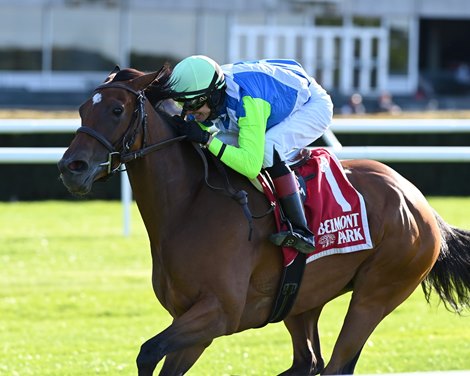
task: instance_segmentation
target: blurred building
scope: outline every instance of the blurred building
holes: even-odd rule
[[[424,94],[436,91],[465,92],[468,85],[456,73],[465,64],[470,65],[470,45],[466,39],[470,32],[470,1],[462,0],[159,0],[0,0],[0,90],[21,90],[29,93],[49,91],[85,92],[96,86],[115,65],[128,66],[147,71],[158,69],[165,62],[173,63],[190,54],[206,54],[223,63],[239,60],[271,57],[296,59],[332,93],[348,96],[355,92],[371,97],[385,91],[397,95],[410,95],[422,90]]]

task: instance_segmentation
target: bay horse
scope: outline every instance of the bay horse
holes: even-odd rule
[[[156,297],[173,318],[172,324],[143,344],[137,357],[138,376],[153,375],[156,365],[165,358],[159,375],[181,375],[187,372],[215,338],[266,325],[276,296],[282,269],[281,251],[267,239],[276,229],[272,214],[255,220],[252,238],[248,240],[246,218],[238,203],[226,195],[215,192],[205,183],[204,166],[195,146],[177,134],[170,115],[158,108],[158,104],[172,96],[169,81],[171,70],[165,67],[156,72],[145,73],[132,69],[115,69],[80,108],[81,125],[58,165],[62,181],[72,194],[85,195],[90,192],[95,181],[106,178],[125,163],[137,205],[148,233],[152,258],[152,282]],[[348,179],[365,198],[373,249],[346,254],[326,256],[306,265],[303,279],[296,301],[284,321],[292,340],[293,364],[280,375],[352,374],[365,342],[380,322],[407,298],[421,283],[428,303],[431,292],[435,290],[448,309],[458,312],[470,308],[470,232],[450,226],[433,210],[423,195],[413,184],[384,164],[370,160],[350,160],[341,162]],[[317,324],[324,304],[351,290],[352,295],[344,322],[328,363],[322,357]],[[227,168],[231,185],[247,192],[253,212],[267,210],[267,199],[244,177]],[[223,177],[212,173],[212,184],[223,184]]]

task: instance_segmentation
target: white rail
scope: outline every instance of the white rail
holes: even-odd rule
[[[334,118],[331,125],[331,130],[336,133],[460,133],[470,133],[470,119],[429,119],[397,118],[378,119],[372,118]],[[14,134],[31,133],[61,133],[74,132],[80,125],[80,119],[0,119],[0,133],[10,133]]]
[[[387,162],[468,162],[470,158],[470,147],[417,147],[365,146],[343,147],[336,137],[334,133],[456,133],[470,133],[470,120],[464,119],[334,119],[330,129],[323,137],[325,142],[334,153],[341,159],[371,158]],[[0,119],[0,134],[51,133],[72,133],[80,126],[80,119]],[[66,148],[54,147],[31,147],[11,148],[0,148],[0,163],[56,163],[64,152]]]
[[[424,146],[418,147],[370,146],[355,146],[343,147],[333,133],[358,133],[371,134],[375,133],[386,134],[399,134],[412,133],[416,134],[443,133],[447,134],[454,133],[470,133],[470,119],[361,119],[349,118],[347,119],[334,119],[330,129],[322,136],[330,149],[339,159],[374,159],[386,162],[445,162],[462,163],[470,161],[470,147],[461,146],[455,147]]]
[[[409,147],[369,146],[343,147],[334,134],[335,133],[470,133],[470,120],[464,119],[334,119],[330,130],[325,133],[323,138],[329,149],[341,159],[352,159],[365,158],[391,162],[470,162],[470,147],[461,146],[457,147]],[[80,125],[80,119],[0,119],[0,134],[73,133]],[[0,147],[0,163],[17,164],[34,164],[55,163],[59,161],[66,149],[65,147]],[[121,199],[123,206],[123,234],[126,236],[130,234],[130,208],[132,200],[132,194],[127,175],[124,171],[121,175]]]
[[[0,147],[0,163],[13,164],[34,164],[57,163],[65,152],[66,148],[64,147]]]
[[[468,162],[470,158],[470,147],[394,147],[386,146],[364,147],[343,147],[336,137],[334,133],[395,133],[399,134],[408,133],[470,133],[470,120],[464,119],[356,119],[334,119],[330,129],[323,137],[325,142],[334,153],[341,159],[349,159],[368,158],[380,160],[386,162]],[[0,134],[49,133],[72,133],[80,126],[80,119],[0,119]],[[58,161],[66,148],[53,148],[35,147],[33,148],[0,148],[0,163],[54,163]]]
[[[80,125],[80,119],[0,119],[0,134],[13,134],[36,133],[73,133]]]
[[[336,133],[366,133],[370,134],[375,133],[470,133],[470,119],[399,119],[395,118],[379,119],[369,118],[365,119],[355,118],[334,119],[331,126],[331,130]]]

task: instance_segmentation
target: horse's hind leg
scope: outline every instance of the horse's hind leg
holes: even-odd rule
[[[287,317],[284,322],[291,336],[294,354],[292,366],[287,370],[278,376],[301,375],[314,375],[320,373],[324,367],[324,362],[322,357],[318,332],[318,322],[323,306],[313,310],[294,316]]]
[[[380,278],[377,274],[372,279],[370,276],[362,279],[362,282],[355,286],[348,311],[330,360],[322,374],[352,374],[362,349],[367,340],[380,322],[412,293],[419,284],[420,280],[418,276],[410,277],[404,273],[400,274],[399,270],[395,270],[394,284],[389,282],[393,279]]]
[[[328,375],[353,374],[355,366],[359,358],[362,348],[373,331],[385,316],[384,307],[379,304],[375,305],[354,303],[352,300],[337,341],[334,347],[331,359],[322,373]]]

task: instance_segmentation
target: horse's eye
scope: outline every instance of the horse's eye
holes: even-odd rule
[[[123,112],[123,108],[121,107],[117,107],[113,109],[113,114],[117,116],[121,115]]]

